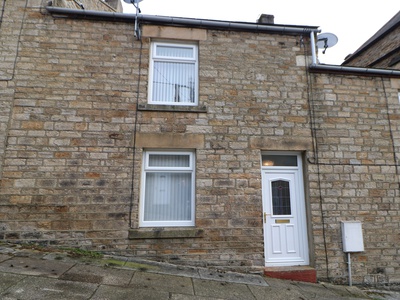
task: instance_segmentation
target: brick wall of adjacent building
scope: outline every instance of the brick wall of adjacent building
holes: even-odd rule
[[[0,233],[2,241],[37,242],[45,244],[84,246],[90,249],[116,251],[137,256],[180,263],[223,267],[229,269],[250,270],[264,265],[261,174],[261,151],[302,151],[304,158],[304,173],[309,232],[311,265],[317,269],[318,277],[341,282],[347,280],[346,257],[342,251],[340,225],[341,220],[358,220],[363,222],[365,252],[353,255],[353,282],[399,282],[399,222],[399,181],[397,164],[399,145],[398,79],[307,73],[308,37],[250,32],[144,26],[142,42],[133,37],[133,24],[114,22],[54,18],[34,6],[19,10],[23,19],[14,76],[0,83],[8,89],[8,95],[2,103],[8,112],[2,121],[6,129],[2,164],[0,199]],[[193,149],[196,153],[196,226],[195,231],[174,229],[165,235],[152,229],[139,228],[138,220],[141,168],[143,149]],[[150,40],[155,37],[193,39],[199,43],[200,109],[187,112],[147,106],[147,89]],[[5,19],[3,25],[16,26]]]

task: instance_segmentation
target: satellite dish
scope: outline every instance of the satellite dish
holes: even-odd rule
[[[320,49],[324,49],[322,53],[325,54],[327,48],[333,47],[333,46],[337,44],[338,40],[337,36],[331,33],[323,33],[317,36],[317,47]],[[125,1],[127,0],[123,0]]]
[[[122,0],[126,3],[131,4],[142,2],[144,0]]]

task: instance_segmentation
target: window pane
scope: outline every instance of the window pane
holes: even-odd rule
[[[149,167],[190,167],[190,155],[180,155],[158,154],[149,154],[149,161],[148,163]]]
[[[162,45],[157,45],[156,48],[156,56],[171,57],[190,58],[194,58],[194,51],[193,47],[185,47]]]
[[[262,155],[262,165],[265,166],[297,166],[297,156],[293,155]]]
[[[273,212],[274,215],[290,215],[291,213],[290,190],[289,186],[289,182],[280,180],[281,181],[276,181],[271,183],[272,198]]]
[[[190,173],[147,172],[146,176],[145,197],[144,221],[191,221],[191,181],[192,181]]]
[[[195,103],[195,63],[188,63],[168,62],[154,61],[153,86],[153,97],[152,101],[157,102],[184,102]]]

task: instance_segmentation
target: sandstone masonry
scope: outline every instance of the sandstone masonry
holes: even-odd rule
[[[399,247],[400,241],[398,230],[400,222],[399,173],[398,163],[400,122],[398,97],[400,79],[342,74],[309,73],[307,66],[310,61],[309,34],[291,34],[208,28],[194,28],[161,24],[142,23],[143,35],[140,41],[133,36],[133,23],[56,17],[31,1],[7,1],[1,27],[0,93],[1,97],[0,134],[0,240],[84,247],[102,251],[117,251],[126,254],[184,264],[203,265],[246,271],[262,269],[265,265],[261,170],[261,154],[266,151],[301,152],[304,164],[304,185],[311,266],[315,268],[319,278],[339,282],[347,281],[346,255],[342,252],[340,221],[360,220],[363,225],[365,252],[353,254],[353,283],[400,283]],[[188,228],[142,228],[138,225],[143,153],[149,149],[192,149],[196,157],[196,226]],[[147,103],[151,40],[172,38],[176,41],[191,40],[199,45],[199,106],[193,109],[155,107]]]

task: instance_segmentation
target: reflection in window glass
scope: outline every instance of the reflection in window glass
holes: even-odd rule
[[[274,215],[291,215],[290,191],[289,182],[281,180],[277,181],[275,181],[271,183],[272,198],[273,212]]]
[[[165,45],[157,45],[156,50],[156,56],[173,57],[178,57],[193,58],[194,56],[194,49],[191,47],[168,46]]]
[[[173,102],[177,103],[182,102],[191,103],[195,103],[195,65],[193,64],[173,62],[160,62],[154,61],[153,86],[153,102]]]
[[[178,44],[158,42],[152,43],[152,53],[150,65],[150,74],[149,103],[155,104],[172,105],[189,105],[193,106],[197,104],[198,98],[198,56],[197,45],[193,44]]]
[[[194,153],[190,152],[172,152],[150,151],[144,153],[144,166],[142,179],[144,184],[144,189],[142,193],[141,214],[141,226],[146,227],[179,226],[194,226],[194,179],[195,175],[194,162]]]
[[[297,160],[297,156],[295,155],[262,155],[262,166],[298,166]]]
[[[149,164],[148,162],[149,167],[190,167],[190,156],[188,155],[182,155],[162,154],[149,154]]]
[[[192,205],[191,201],[192,187],[191,173],[187,173],[147,172],[146,177],[145,196],[144,221],[191,221],[191,217]]]

